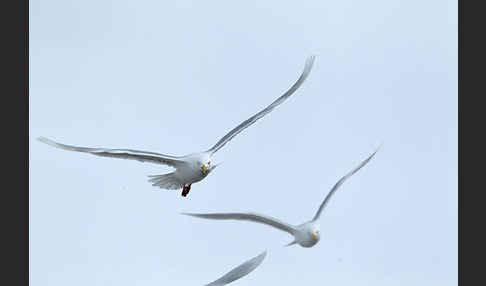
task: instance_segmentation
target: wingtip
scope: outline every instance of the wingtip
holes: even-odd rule
[[[190,213],[184,212],[180,212],[181,215],[192,216],[196,216],[197,214]]]
[[[265,250],[262,252],[257,256],[255,258],[261,261],[267,256],[267,250]]]
[[[377,151],[382,148],[383,144],[384,146],[384,141],[381,141],[377,149]]]
[[[311,67],[314,63],[316,56],[317,55],[311,54],[306,60],[306,66],[307,66]]]
[[[41,142],[46,144],[51,145],[55,144],[56,143],[51,140],[45,137],[41,136],[40,136],[36,138],[38,139],[37,140]]]
[[[376,154],[380,149],[382,145],[382,143],[381,143],[376,150],[363,161],[352,173],[354,174],[356,172],[369,162]]]
[[[382,140],[374,152],[373,155],[377,153],[381,148],[382,150],[382,147],[384,143]]]

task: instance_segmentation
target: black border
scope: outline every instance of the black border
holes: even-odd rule
[[[463,159],[461,147],[462,147],[461,140],[464,130],[462,124],[461,116],[463,115],[462,109],[463,105],[463,89],[464,89],[462,80],[463,78],[463,48],[462,46],[464,35],[463,31],[464,27],[463,20],[464,22],[464,12],[463,1],[458,1],[458,284],[466,285],[462,271],[463,269],[461,263],[464,258],[462,248],[461,234],[463,230],[463,224],[460,220],[464,218],[461,214],[463,199],[462,191],[460,192],[464,183],[463,178],[463,172],[461,171],[463,164]]]
[[[486,238],[484,232],[485,224],[483,219],[486,200],[481,198],[486,191],[481,180],[484,176],[484,165],[481,156],[486,145],[483,138],[485,121],[480,118],[485,112],[485,105],[479,100],[484,98],[484,66],[483,62],[485,48],[484,41],[484,25],[480,25],[484,17],[484,10],[478,4],[476,8],[471,4],[479,2],[469,1],[466,7],[466,1],[458,1],[458,118],[459,127],[458,140],[458,272],[459,284],[466,285],[482,284],[484,279],[484,245]],[[474,102],[475,98],[479,102]]]
[[[29,108],[28,104],[29,88],[29,65],[29,0],[7,1],[3,3],[1,20],[3,29],[1,45],[2,49],[1,81],[3,89],[2,100],[3,113],[1,111],[2,137],[2,181],[0,214],[2,219],[2,258],[3,262],[2,271],[2,285],[29,285],[28,243],[29,231],[28,223],[29,189],[29,160],[29,129],[28,120]]]

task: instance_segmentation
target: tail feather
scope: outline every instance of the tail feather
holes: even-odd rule
[[[174,176],[174,172],[172,173],[161,175],[151,175],[147,176],[151,179],[147,180],[152,183],[153,186],[156,186],[163,189],[175,190],[183,188],[182,187],[182,183],[180,183],[178,179]]]

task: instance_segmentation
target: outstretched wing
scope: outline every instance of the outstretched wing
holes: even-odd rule
[[[243,122],[233,129],[223,137],[212,147],[207,151],[213,154],[216,152],[228,142],[235,136],[242,131],[270,112],[276,107],[281,104],[295,92],[301,85],[305,80],[309,74],[315,60],[315,56],[310,56],[306,61],[304,69],[302,73],[294,85],[281,96],[264,109],[259,112]]]
[[[167,165],[169,166],[176,167],[180,164],[184,163],[182,157],[178,157],[161,154],[152,152],[132,150],[130,149],[117,149],[95,148],[80,147],[62,144],[51,140],[44,137],[39,137],[38,140],[44,143],[57,148],[73,151],[79,152],[83,152],[88,153],[99,156],[116,158],[137,160],[137,161],[154,163]]]
[[[266,255],[266,250],[264,252],[257,256],[245,262],[234,268],[230,271],[220,278],[204,286],[221,286],[226,285],[230,283],[247,275],[254,270],[261,264],[264,259]]]
[[[255,222],[265,224],[284,231],[289,233],[293,235],[296,231],[295,227],[291,225],[269,216],[265,216],[260,214],[250,213],[213,213],[205,214],[187,213],[183,213],[183,214],[196,217],[208,219],[223,220],[242,220]]]
[[[374,152],[367,158],[363,161],[355,168],[340,179],[333,187],[324,200],[321,204],[318,210],[313,219],[313,221],[319,219],[320,215],[332,196],[335,192],[343,183],[343,182],[354,174],[371,160],[376,153],[379,149],[379,148]]]

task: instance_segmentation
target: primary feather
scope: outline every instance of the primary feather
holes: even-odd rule
[[[300,87],[307,77],[311,70],[316,56],[310,56],[306,61],[304,69],[302,73],[296,82],[292,86],[292,87],[268,106],[259,112],[243,122],[229,132],[224,136],[212,147],[207,151],[213,154],[216,152],[228,142],[235,136],[242,131],[270,112],[276,107],[281,104],[287,99]]]
[[[54,141],[44,137],[39,137],[38,140],[44,143],[54,147],[66,150],[81,152],[92,154],[97,156],[136,160],[142,162],[148,162],[167,165],[170,166],[175,167],[179,164],[183,163],[182,157],[177,157],[153,152],[145,151],[141,151],[129,149],[118,149],[96,148],[81,147],[63,144]]]
[[[295,227],[291,225],[272,217],[254,213],[210,213],[206,214],[188,213],[183,213],[183,214],[196,217],[208,219],[223,220],[239,220],[250,221],[260,223],[271,226],[278,229],[285,231],[293,235],[295,232]]]
[[[330,200],[332,196],[336,191],[344,182],[346,180],[354,174],[369,162],[373,157],[379,149],[378,147],[377,150],[374,152],[367,158],[359,164],[359,165],[344,176],[335,184],[324,200],[321,204],[313,219],[313,221],[318,220],[323,210]]]
[[[265,257],[267,252],[265,251],[259,255],[249,260],[234,268],[220,278],[204,286],[221,286],[226,285],[230,283],[247,275],[254,270],[261,264]]]

